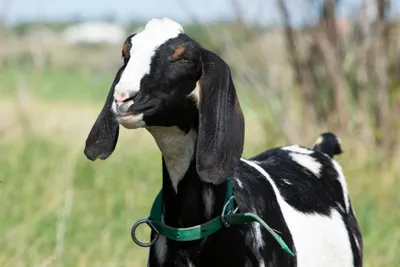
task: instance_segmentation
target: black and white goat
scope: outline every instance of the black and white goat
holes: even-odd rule
[[[241,158],[244,141],[244,119],[231,76],[229,67],[220,57],[204,48],[185,34],[179,24],[169,19],[152,19],[142,32],[129,36],[123,46],[122,52],[124,64],[117,73],[105,104],[86,141],[85,155],[91,160],[107,158],[114,151],[118,138],[119,124],[129,129],[145,127],[154,138],[162,154],[163,176],[163,217],[165,224],[174,227],[188,227],[206,222],[220,214],[224,204],[226,180],[229,176],[233,182],[234,194],[240,212],[251,212],[257,214],[272,228],[278,232],[295,254],[294,258],[285,253],[268,233],[257,222],[225,228],[200,241],[178,242],[160,236],[150,250],[149,266],[205,266],[260,266],[339,267],[362,266],[362,239],[348,194],[346,182],[340,166],[325,154],[295,145],[268,150],[250,159]]]

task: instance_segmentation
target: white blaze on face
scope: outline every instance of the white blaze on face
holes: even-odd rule
[[[116,93],[124,93],[128,95],[132,95],[140,90],[140,83],[143,77],[150,72],[150,68],[151,60],[154,55],[157,48],[168,40],[176,37],[181,33],[183,33],[183,29],[181,25],[174,21],[168,18],[160,19],[153,19],[148,22],[142,32],[138,33],[130,39],[132,45],[130,51],[130,59],[118,83],[115,88]]]

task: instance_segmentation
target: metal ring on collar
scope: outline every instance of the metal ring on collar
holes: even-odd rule
[[[156,228],[152,225],[148,218],[140,220],[137,222],[136,222],[132,228],[131,232],[131,236],[134,242],[138,245],[142,247],[149,247],[153,245],[158,239],[159,235],[160,235]],[[135,232],[139,225],[144,224],[142,223],[146,223],[155,233],[155,238],[149,242],[147,243],[140,242],[136,237],[136,236]]]

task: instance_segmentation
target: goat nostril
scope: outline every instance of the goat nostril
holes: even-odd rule
[[[123,96],[122,95],[122,94],[115,93],[114,96],[114,98],[117,103],[121,103],[125,100]]]
[[[129,93],[123,92],[121,93],[115,93],[114,96],[115,101],[119,104],[132,100],[137,96],[137,92]]]
[[[114,94],[114,98],[117,103],[121,103],[127,100],[127,93],[123,92],[121,93],[116,93]]]

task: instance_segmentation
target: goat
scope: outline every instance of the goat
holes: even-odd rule
[[[268,232],[257,223],[249,223],[223,228],[208,237],[196,241],[179,242],[160,235],[150,248],[148,262],[149,267],[192,266],[200,267],[224,266],[337,267],[362,266],[362,239],[354,212],[350,201],[344,176],[339,164],[324,154],[296,145],[273,148],[249,159],[242,158],[244,139],[244,118],[232,79],[229,66],[218,56],[205,48],[185,34],[181,25],[167,18],[150,20],[142,31],[127,38],[122,49],[123,65],[117,72],[104,106],[88,135],[84,152],[88,160],[105,159],[112,154],[118,141],[119,124],[128,129],[145,128],[154,138],[162,154],[162,221],[170,227],[189,227],[207,222],[220,215],[225,203],[225,194],[228,181],[232,182],[235,201],[240,213],[249,212],[256,214],[281,236],[295,256],[286,254]],[[151,238],[156,234],[153,229]]]
[[[328,155],[330,158],[334,158],[335,155],[338,155],[343,153],[343,151],[341,145],[341,141],[339,137],[338,137],[334,134],[330,132],[325,132],[320,135],[317,139],[313,145],[313,150],[321,152]]]

